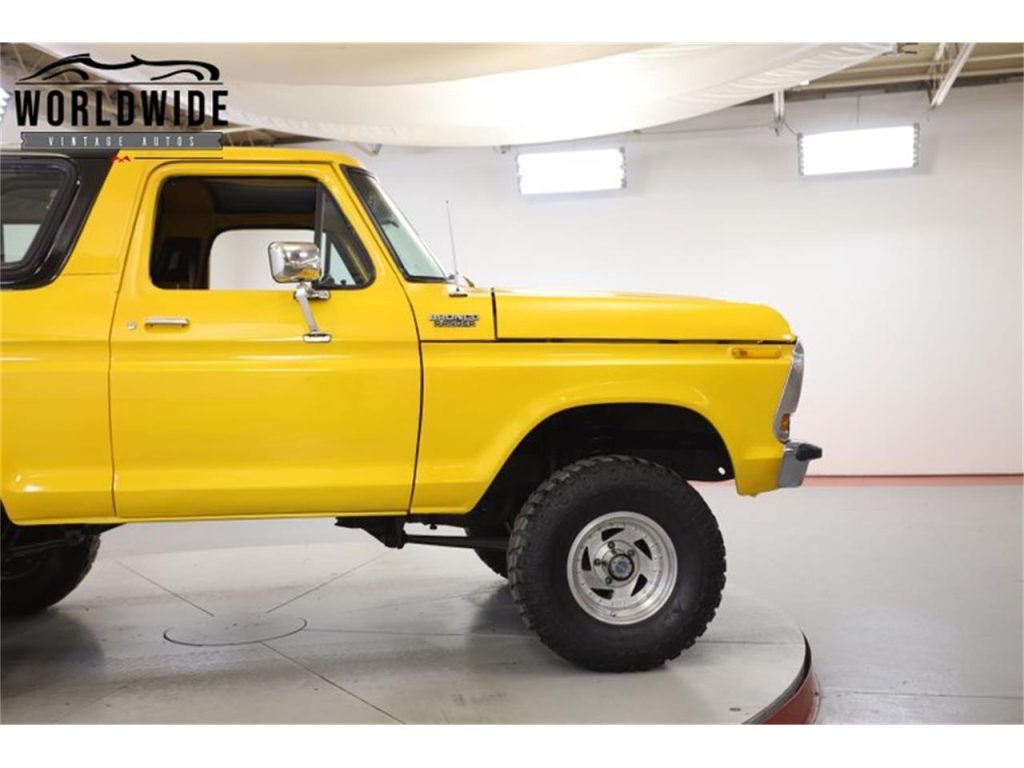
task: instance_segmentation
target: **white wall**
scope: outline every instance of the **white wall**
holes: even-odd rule
[[[837,177],[802,178],[797,174],[796,136],[769,132],[770,107],[741,107],[677,126],[674,133],[632,135],[578,145],[625,144],[629,187],[621,192],[553,199],[521,198],[516,189],[514,155],[490,150],[422,150],[386,147],[379,157],[360,157],[378,174],[443,262],[450,258],[443,200],[452,200],[460,266],[477,284],[582,289],[623,289],[705,295],[767,303],[781,309],[805,343],[809,359],[803,401],[794,423],[794,435],[822,444],[826,458],[814,467],[818,474],[1019,473],[1022,469],[1022,90],[1019,84],[955,89],[940,110],[927,113],[924,93],[839,97],[788,105],[790,125],[803,132],[921,122],[921,160],[918,170]]]

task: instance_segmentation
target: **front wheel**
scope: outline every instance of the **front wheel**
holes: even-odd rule
[[[509,546],[508,559],[511,591],[525,621],[551,649],[571,662],[596,671],[636,671],[654,668],[679,655],[702,635],[717,611],[725,581],[725,550],[717,522],[700,495],[678,475],[662,466],[631,456],[603,456],[581,460],[553,474],[528,500],[516,520]]]

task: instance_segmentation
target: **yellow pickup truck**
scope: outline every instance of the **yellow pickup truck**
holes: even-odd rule
[[[321,151],[238,149],[2,154],[2,223],[2,613],[41,611],[66,596],[90,570],[102,531],[129,522],[323,516],[368,532],[392,548],[412,543],[471,548],[496,572],[506,577],[524,619],[557,654],[590,669],[615,671],[648,669],[678,655],[704,632],[719,604],[725,580],[725,549],[714,515],[688,481],[730,481],[745,496],[800,484],[819,447],[789,439],[803,374],[803,350],[783,317],[766,306],[673,296],[526,292],[476,288],[441,268],[373,175],[350,158]],[[455,527],[454,535],[408,532],[411,524]]]

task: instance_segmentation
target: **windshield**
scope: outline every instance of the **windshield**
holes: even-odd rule
[[[443,280],[447,279],[447,274],[434,257],[407,220],[390,199],[375,178],[364,172],[349,169],[348,178],[399,262],[407,277],[418,279]]]

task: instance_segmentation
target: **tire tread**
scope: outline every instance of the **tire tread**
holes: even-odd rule
[[[582,666],[599,671],[639,671],[656,667],[677,657],[704,633],[717,612],[725,584],[725,548],[717,521],[698,494],[676,473],[664,466],[637,456],[613,454],[581,459],[555,472],[530,495],[515,520],[509,543],[508,559],[510,591],[526,626],[536,632],[547,645],[564,657]],[[527,590],[523,567],[528,564],[531,541],[537,533],[538,519],[551,495],[590,472],[615,466],[638,467],[661,474],[688,489],[692,495],[685,506],[685,512],[711,560],[708,572],[714,575],[704,585],[697,603],[698,607],[682,632],[665,635],[654,647],[639,648],[636,641],[613,644],[596,657],[564,641],[565,633],[551,597]]]

